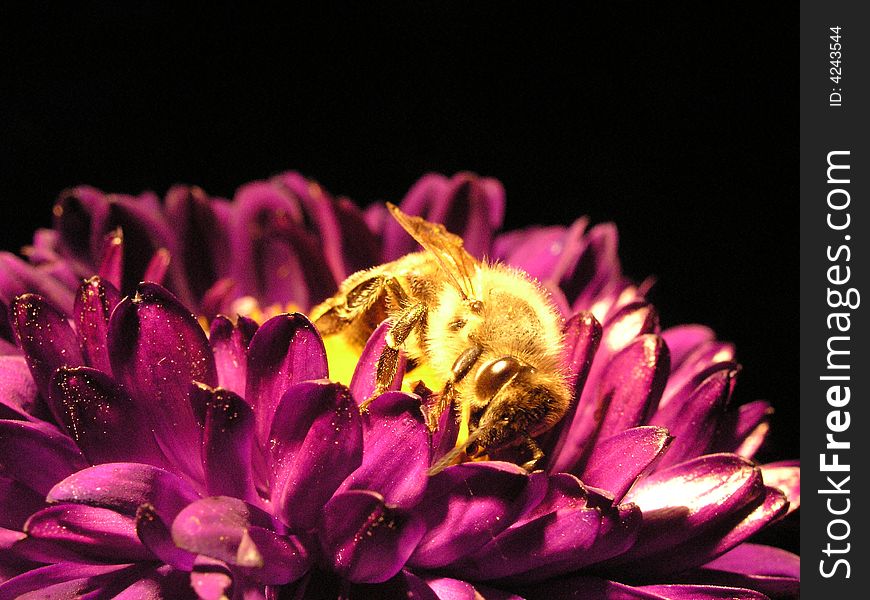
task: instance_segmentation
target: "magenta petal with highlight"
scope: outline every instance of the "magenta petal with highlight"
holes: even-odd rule
[[[142,573],[140,578],[115,596],[111,600],[182,600],[187,599],[194,600],[196,596],[191,589],[190,577],[189,573],[173,569],[166,564],[152,570]]]
[[[667,379],[669,368],[669,359],[666,347],[659,336],[647,334],[641,336],[617,354],[611,361],[602,375],[599,390],[602,405],[606,410],[597,435],[599,439],[603,440],[625,430],[645,423],[655,410]]]
[[[427,526],[427,531],[408,563],[413,566],[423,568],[434,568],[446,566],[458,559],[476,551],[509,526],[525,505],[524,493],[530,479],[525,471],[513,464],[492,462],[471,462],[448,467],[431,478],[423,499],[413,510],[423,518]]]
[[[203,428],[202,441],[202,461],[205,474],[206,494],[233,496],[255,503],[259,500],[252,477],[251,462],[254,422],[254,415],[250,406],[234,392],[220,388],[213,388],[200,384],[195,384],[192,400],[198,421]]]
[[[670,352],[672,364],[672,371],[680,368],[687,357],[697,348],[703,344],[715,340],[715,333],[707,326],[695,324],[687,324],[672,327],[663,331],[661,335],[668,347]]]
[[[320,336],[308,319],[300,313],[279,315],[268,320],[255,333],[249,344],[247,380],[244,398],[253,407],[256,418],[256,433],[261,449],[266,449],[273,416],[286,391],[292,386],[303,381],[326,378],[328,374],[326,353]]]
[[[275,515],[293,530],[304,530],[313,526],[321,509],[346,477],[362,464],[363,434],[360,414],[347,389],[340,384],[318,381],[298,384],[286,392],[275,413],[269,438],[272,470],[270,480],[271,499]]]
[[[218,383],[214,360],[205,334],[194,316],[166,290],[154,284],[142,283],[132,298],[125,298],[115,309],[109,322],[109,349],[113,372],[118,379],[149,414],[151,426],[158,443],[169,459],[195,480],[202,481],[203,473],[198,451],[200,444],[200,430],[195,421],[190,402],[191,383],[195,381],[214,386]]]
[[[637,590],[654,594],[656,598],[661,598],[667,600],[768,600],[767,596],[754,590],[711,585],[671,584],[659,585],[639,586]]]
[[[100,594],[111,597],[118,589],[119,582],[123,586],[132,583],[140,572],[140,568],[130,565],[83,564],[68,562],[61,562],[40,567],[23,573],[0,584],[0,598],[48,599],[89,598],[83,594],[89,593],[96,597]]]
[[[666,455],[656,468],[661,469],[706,453],[711,447],[716,435],[734,386],[737,373],[737,365],[729,362],[717,364],[714,369],[687,397],[675,399],[650,418],[651,425],[667,428],[671,434],[675,438]]]
[[[281,536],[271,530],[271,520],[268,514],[253,506],[235,498],[219,496],[206,498],[193,503],[180,512],[172,524],[172,536],[177,546],[196,554],[202,554],[241,568],[257,580],[266,584],[281,584],[296,580],[307,570],[309,562],[307,552],[294,536]]]
[[[199,498],[199,494],[186,481],[171,473],[150,465],[134,463],[108,463],[84,469],[73,474],[57,484],[47,493],[47,501],[57,503],[81,503],[109,509],[134,518],[140,505],[149,504],[165,521],[170,522],[183,507]]]
[[[376,389],[376,383],[377,363],[386,345],[386,336],[392,324],[389,320],[378,326],[369,338],[358,361],[349,386],[355,400],[359,404],[371,398]],[[400,352],[397,371],[388,389],[393,390],[400,390],[405,372],[406,361],[404,353]]]
[[[762,444],[770,427],[769,420],[773,413],[773,409],[768,401],[758,400],[742,405],[726,414],[721,425],[714,444],[714,448],[719,451],[733,452],[750,459]]]
[[[76,367],[84,365],[77,336],[64,315],[39,296],[34,294],[26,294],[17,298],[11,309],[11,320],[18,342],[24,353],[35,382],[43,397],[47,399],[50,379],[57,368],[64,366]],[[56,408],[52,408],[53,413],[57,419]]]
[[[41,422],[35,423],[16,421],[0,420],[0,456],[2,456],[2,471],[3,475],[24,485],[44,496],[58,482],[75,472],[88,466],[84,457],[72,441],[53,426]]]
[[[27,519],[31,514],[45,507],[44,496],[38,493],[21,483],[0,474],[0,515],[0,528],[20,530]]]
[[[150,552],[137,537],[134,519],[108,509],[84,505],[64,504],[46,508],[32,515],[25,525],[24,531],[33,539],[61,544],[65,550],[78,552],[91,557],[109,562],[124,563],[153,558]]]
[[[413,516],[386,505],[383,497],[376,492],[364,490],[354,490],[336,494],[324,507],[319,527],[321,543],[325,555],[332,563],[332,568],[343,577],[357,583],[376,583],[386,581],[399,572],[423,535],[425,526],[419,516]]]
[[[8,356],[0,356],[0,419],[32,419],[34,414],[40,410],[44,410],[39,402],[38,392],[25,358],[19,355],[10,355]]]
[[[234,392],[241,395],[245,393],[247,374],[247,351],[251,338],[247,333],[244,321],[238,325],[234,325],[227,317],[219,315],[212,321],[210,330],[209,341],[214,355],[218,378],[218,383],[220,387]]]
[[[118,290],[110,283],[98,277],[92,277],[81,284],[75,298],[74,311],[74,316],[83,357],[87,364],[106,373],[110,373],[111,369],[107,345],[107,338],[109,318],[113,309],[121,299]]]
[[[800,557],[787,551],[778,548],[762,545],[745,543],[703,566],[707,568],[746,574],[789,577],[797,579],[800,577]]]
[[[615,502],[619,502],[635,481],[655,464],[666,451],[673,438],[669,434],[668,430],[659,427],[645,426],[628,429],[606,439],[598,442],[587,460],[580,478],[588,485],[605,490],[613,494]]]
[[[375,491],[382,495],[385,503],[393,507],[410,508],[420,499],[427,485],[430,456],[429,440],[430,434],[424,422],[420,407],[420,399],[416,396],[401,392],[388,392],[378,397],[369,405],[367,414],[363,416],[363,463],[345,479],[338,492],[360,489]]]
[[[130,398],[126,391],[105,374],[95,369],[81,367],[58,369],[52,379],[49,390],[51,403],[60,414],[61,422],[91,464],[118,462],[141,462],[164,468],[169,465],[147,425],[147,408]]]
[[[765,485],[779,489],[786,497],[789,503],[789,514],[800,507],[800,460],[789,460],[770,463],[760,465]]]
[[[161,561],[175,568],[190,572],[194,564],[196,555],[175,545],[172,539],[169,526],[154,509],[150,504],[139,505],[135,519],[136,533],[143,544]]]
[[[644,478],[626,496],[625,501],[637,504],[643,512],[644,520],[638,541],[629,551],[615,560],[616,564],[630,563],[638,572],[667,566],[646,559],[651,555],[674,547],[739,517],[742,510],[755,506],[765,496],[760,470],[750,462],[732,454],[716,454],[701,457],[677,465]]]
[[[573,556],[581,555],[590,549],[595,541],[600,524],[600,510],[593,508],[576,507],[560,509],[519,526],[502,532],[489,543],[455,565],[451,565],[451,570],[470,580],[485,580],[498,579],[532,570],[554,563],[563,562]],[[531,540],[536,540],[534,551],[530,552]]]

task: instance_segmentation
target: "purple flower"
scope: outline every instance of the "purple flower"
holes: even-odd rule
[[[429,476],[429,469],[452,445],[456,433],[448,413],[431,436],[419,407],[428,389],[402,392],[403,363],[390,391],[376,397],[364,415],[357,406],[373,392],[376,359],[386,343],[384,325],[371,336],[347,386],[331,381],[324,341],[305,316],[283,312],[265,321],[211,317],[207,336],[199,319],[250,295],[262,306],[311,306],[356,268],[395,258],[415,248],[377,206],[364,213],[293,174],[242,187],[233,203],[208,199],[200,191],[175,188],[161,208],[153,197],[108,198],[85,187],[61,202],[55,231],[39,233],[28,264],[5,255],[1,292],[25,293],[8,304],[9,326],[0,365],[0,599],[30,592],[121,597],[329,597],[534,598],[756,598],[798,595],[797,556],[746,541],[799,505],[799,466],[793,461],[760,466],[750,460],[766,436],[769,405],[760,401],[733,407],[730,401],[738,371],[733,348],[700,325],[660,330],[655,310],[620,272],[613,226],[539,228],[497,235],[505,204],[499,183],[467,174],[425,177],[410,190],[402,209],[443,222],[465,238],[468,250],[519,265],[549,288],[565,315],[564,365],[575,395],[570,412],[538,442],[545,451],[545,469],[529,473],[506,459],[461,463]],[[154,283],[128,283],[153,272],[176,293]],[[90,269],[101,274],[73,286]],[[229,256],[216,249],[230,243]]]

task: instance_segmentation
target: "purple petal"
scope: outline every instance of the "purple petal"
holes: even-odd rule
[[[765,485],[779,489],[786,497],[789,503],[789,513],[798,509],[800,505],[800,464],[798,460],[791,460],[760,465]]]
[[[30,265],[8,252],[2,251],[0,255],[0,293],[2,297],[8,300],[27,292],[33,292],[45,298],[47,302],[62,310],[69,310],[73,303],[73,291],[62,283],[48,276],[48,271]]]
[[[123,233],[124,270],[120,290],[124,292],[135,289],[138,283],[142,280],[155,253],[161,248],[171,247],[172,234],[162,216],[162,210],[154,210],[153,206],[149,206],[149,197],[145,195],[136,197],[114,194],[109,197],[109,213],[101,233],[101,235],[119,227]]]
[[[200,446],[200,430],[195,421],[190,402],[191,382],[196,381],[213,386],[217,384],[217,375],[213,357],[205,334],[194,316],[163,288],[154,284],[142,283],[133,298],[125,298],[115,309],[109,322],[109,350],[113,373],[139,402],[148,402],[151,426],[159,445],[166,455],[195,480],[201,481],[203,476],[198,450]]]
[[[247,351],[251,338],[246,335],[244,324],[234,325],[227,317],[219,315],[211,322],[209,341],[214,355],[218,378],[219,387],[241,394],[245,393],[245,388],[247,376]]]
[[[273,178],[276,184],[287,188],[296,196],[309,216],[309,220],[316,226],[321,241],[324,258],[336,282],[342,281],[350,274],[379,262],[378,247],[376,240],[364,222],[362,213],[353,203],[343,198],[336,200],[326,193],[321,186],[294,172],[288,172]]]
[[[12,355],[10,356],[0,356],[0,419],[29,419],[42,408],[39,403],[38,391],[24,357]]]
[[[602,375],[599,390],[600,404],[606,410],[598,432],[598,438],[603,440],[629,428],[644,424],[654,412],[667,380],[669,369],[669,359],[666,347],[659,336],[647,334],[640,337],[617,354],[610,362]]]
[[[117,289],[121,288],[123,281],[123,233],[119,228],[106,234],[103,240],[102,248],[97,256],[99,256],[99,265],[97,270],[98,276],[105,280]]]
[[[43,496],[58,482],[73,473],[88,466],[80,451],[69,438],[49,424],[0,420],[0,455],[3,459],[0,469],[0,473],[26,486]]]
[[[195,412],[203,427],[202,458],[207,494],[234,496],[256,504],[259,499],[254,486],[251,467],[251,453],[253,440],[254,418],[252,409],[243,399],[233,392],[219,388],[215,389],[198,383],[192,397]]]
[[[539,443],[545,453],[549,471],[564,471],[568,468],[562,455],[563,450],[569,442],[571,434],[571,425],[574,420],[578,406],[577,400],[586,382],[596,352],[601,339],[602,329],[598,322],[592,314],[580,312],[572,316],[565,324],[563,362],[568,374],[567,383],[574,399],[564,417],[554,428],[539,439]]]
[[[734,387],[738,369],[735,363],[718,363],[715,368],[685,399],[676,399],[656,412],[650,420],[650,424],[666,428],[675,439],[665,456],[656,468],[661,469],[703,454],[710,449]]]
[[[500,236],[500,251],[506,253],[500,257],[506,262],[527,272],[531,277],[544,281],[560,282],[565,273],[573,270],[584,246],[583,234],[588,223],[588,218],[580,218],[570,228],[560,227],[538,227],[519,232],[520,236],[512,240],[505,240]]]
[[[419,517],[411,516],[386,505],[382,496],[375,492],[364,490],[356,490],[337,494],[324,507],[319,529],[322,548],[333,569],[346,579],[359,583],[377,583],[385,581],[396,575],[405,563],[424,533],[425,526]]]
[[[571,577],[557,578],[548,582],[536,584],[532,587],[519,588],[519,590],[523,597],[529,600],[550,600],[554,598],[565,598],[599,600],[667,600],[655,594],[638,590],[627,585],[588,575],[575,575]]]
[[[471,173],[458,173],[451,178],[449,195],[441,206],[435,206],[430,214],[432,221],[443,223],[448,231],[456,233],[463,238],[465,248],[474,256],[481,258],[489,251],[494,232],[501,227],[504,216],[505,192],[500,182],[491,178],[481,178]]]
[[[143,504],[138,507],[135,519],[136,533],[142,543],[162,562],[184,571],[190,571],[193,567],[196,555],[178,547],[174,544],[169,527],[165,521],[159,516],[151,504]]]
[[[742,543],[771,523],[785,515],[787,508],[787,501],[781,492],[773,488],[766,488],[762,500],[749,506],[718,525],[714,530],[705,532],[694,538],[669,549],[671,554],[669,560],[665,562],[653,561],[643,567],[643,571],[647,576],[662,577],[685,571],[704,564]]]
[[[349,274],[378,263],[380,258],[380,250],[379,241],[372,233],[365,221],[365,216],[353,202],[345,198],[338,198],[335,208],[341,233],[340,239],[342,246],[342,256],[345,266],[345,272]]]
[[[586,247],[577,261],[572,273],[566,274],[564,288],[567,298],[576,298],[573,305],[574,310],[591,310],[597,299],[611,290],[621,279],[621,269],[617,253],[618,237],[616,226],[612,222],[595,225],[586,235]]]
[[[301,211],[294,195],[275,183],[255,182],[241,187],[236,194],[235,207],[236,211],[235,228],[232,236],[234,261],[233,276],[240,284],[240,293],[254,295],[263,305],[292,303],[305,308],[333,294],[338,283],[333,277],[325,261],[320,240],[316,234],[305,230]]]
[[[32,515],[25,525],[24,531],[33,539],[61,544],[65,550],[72,550],[94,558],[112,562],[129,562],[154,558],[150,552],[140,541],[136,534],[135,523],[132,518],[108,509],[82,505],[64,504],[46,508]]]
[[[612,494],[615,502],[619,502],[632,485],[643,475],[651,469],[665,452],[673,439],[665,428],[645,426],[626,430],[597,443],[591,453],[580,476],[585,484],[606,490]]]
[[[280,314],[265,322],[251,339],[248,351],[248,367],[246,388],[244,397],[252,405],[256,418],[256,433],[261,449],[265,450],[275,411],[286,391],[295,384],[305,381],[326,378],[328,374],[326,352],[318,332],[303,314]]]
[[[596,508],[576,507],[559,509],[544,516],[503,532],[472,555],[465,558],[453,567],[461,576],[475,580],[493,580],[528,571],[584,553],[591,548],[596,538],[600,524],[600,513]]]
[[[762,444],[769,430],[769,419],[773,412],[771,405],[767,401],[759,400],[739,406],[737,410],[726,413],[713,447],[719,451],[733,452],[741,456],[751,458]]]
[[[672,372],[680,368],[688,356],[701,345],[715,340],[715,333],[709,327],[695,324],[686,324],[673,327],[663,331],[661,335],[670,350]]]
[[[699,569],[679,575],[679,581],[713,584],[754,589],[773,597],[798,597],[800,589],[800,557],[782,549],[766,546],[744,543]]]
[[[800,580],[792,577],[761,575],[750,575],[712,569],[700,568],[679,575],[675,578],[682,582],[693,582],[706,586],[719,586],[723,588],[738,588],[742,591],[751,590],[758,593],[764,594],[763,598],[798,598],[800,594]]]
[[[39,296],[32,294],[26,294],[17,298],[12,307],[11,316],[18,343],[24,352],[34,380],[43,397],[48,398],[49,382],[55,370],[63,366],[84,366],[76,334],[64,316]],[[50,407],[55,418],[59,421],[58,407]]]
[[[463,238],[465,248],[474,256],[481,257],[489,250],[493,234],[501,225],[504,213],[504,191],[500,183],[493,179],[481,178],[469,173],[459,173],[448,181],[443,176],[431,174],[423,177],[411,188],[401,204],[402,210],[408,214],[422,216],[430,221],[444,224],[447,230]],[[391,261],[416,249],[416,244],[394,220],[388,220],[383,232],[384,262]]]
[[[44,497],[23,484],[0,474],[0,523],[0,528],[20,530],[27,519],[31,514],[45,507]]]
[[[227,598],[235,598],[233,574],[225,563],[199,555],[193,570],[190,574],[190,585],[200,600],[223,600]]]
[[[271,519],[267,513],[238,499],[223,496],[206,498],[193,503],[179,513],[172,525],[172,537],[178,546],[193,553],[206,555],[242,568],[259,582],[267,584],[282,584],[299,579],[308,568],[309,559],[306,551],[294,536],[280,536],[271,530]]]
[[[384,583],[370,584],[361,583],[350,586],[348,598],[359,599],[375,598],[386,600],[443,600],[427,585],[425,581],[407,570],[403,570]]]
[[[597,392],[602,375],[615,355],[638,336],[655,331],[658,326],[658,318],[652,306],[642,302],[637,302],[625,306],[607,320],[603,328],[600,347],[596,351],[585,382],[577,381],[583,384],[582,393],[578,388],[575,397],[576,409],[572,420],[563,419],[562,428],[567,430],[567,436],[550,470],[561,471],[569,471],[575,467],[595,432],[605,408],[602,404],[604,397]]]
[[[57,503],[81,503],[109,509],[130,517],[135,517],[140,506],[147,503],[165,522],[170,522],[180,510],[200,497],[189,483],[177,476],[151,465],[132,463],[110,463],[87,468],[71,475],[56,485],[47,493],[47,501]]]
[[[371,398],[376,388],[377,363],[386,345],[386,336],[392,324],[390,321],[385,321],[378,326],[368,339],[353,374],[349,387],[355,400],[359,404]],[[401,388],[402,383],[405,372],[406,361],[404,353],[400,352],[397,371],[388,389],[397,390]]]
[[[74,311],[74,320],[76,324],[82,355],[85,363],[106,373],[111,373],[107,344],[107,338],[109,318],[113,309],[120,302],[120,293],[112,284],[98,277],[92,277],[82,283],[75,298]]]
[[[442,175],[431,173],[423,176],[412,186],[401,203],[400,208],[408,214],[427,217],[430,213],[430,207],[437,203],[443,202],[442,198],[446,195],[449,187],[448,179]],[[389,262],[416,250],[416,242],[388,215],[384,214],[382,235],[383,243],[382,262]]]
[[[730,521],[745,508],[754,505],[764,493],[760,470],[753,464],[735,455],[717,454],[700,457],[659,472],[642,479],[626,496],[625,501],[637,504],[643,512],[644,520],[639,539],[630,551],[616,559],[615,564],[631,563],[638,573],[660,566],[643,559],[653,554],[676,547],[688,540]]]
[[[128,394],[109,377],[100,371],[85,367],[57,369],[49,388],[49,397],[52,405],[59,414],[61,422],[91,464],[119,462],[142,462],[165,468],[168,463],[147,425],[148,416],[141,406],[130,398]]]
[[[71,598],[93,598],[102,593],[105,597],[111,597],[119,582],[132,582],[141,570],[131,565],[102,565],[65,563],[44,566],[21,574],[0,584],[0,598],[23,598],[27,599],[48,598],[66,599]]]
[[[671,600],[768,600],[767,596],[762,593],[747,589],[706,585],[672,584],[668,585],[654,585],[637,587],[638,590],[655,594],[660,598]]]
[[[342,484],[338,491],[361,489],[376,491],[383,496],[384,502],[392,507],[409,508],[418,502],[425,489],[428,479],[427,471],[430,463],[429,431],[425,424],[420,407],[420,399],[416,396],[400,392],[388,392],[378,397],[370,404],[368,414],[363,417],[363,462]]]
[[[509,529],[514,529],[534,520],[545,516],[564,508],[585,508],[587,504],[588,493],[582,482],[574,476],[566,473],[560,473],[548,475],[540,470],[529,474],[529,483],[525,494],[528,501],[524,509],[511,525]]]
[[[713,341],[703,344],[684,359],[680,367],[672,367],[668,382],[659,405],[662,409],[672,402],[685,403],[688,397],[703,380],[716,370],[720,364],[731,364],[735,366],[734,359],[734,349],[731,344]]]
[[[165,565],[156,569],[143,573],[140,579],[113,597],[113,600],[155,600],[195,598],[195,595],[191,589],[190,573],[182,572]]]
[[[177,268],[179,276],[183,276],[193,298],[202,298],[210,286],[218,279],[219,273],[227,273],[229,260],[226,252],[229,242],[226,225],[213,208],[217,201],[211,201],[202,189],[195,187],[175,186],[166,193],[165,210],[169,222],[175,231],[173,239],[177,240],[179,246],[176,250],[179,264]]]
[[[295,530],[303,530],[313,526],[319,511],[346,477],[361,465],[363,445],[361,418],[347,388],[339,384],[320,381],[300,383],[287,391],[275,413],[269,438],[272,470],[270,482],[271,498],[277,518]]]
[[[510,581],[521,582],[540,582],[601,563],[625,552],[636,542],[643,518],[640,509],[634,505],[611,506],[609,502],[605,505],[602,498],[594,499],[594,495],[590,494],[590,506],[597,501],[598,505],[593,508],[599,512],[600,521],[594,541],[583,553],[568,553],[533,569],[509,578]]]
[[[422,500],[413,511],[423,517],[428,529],[409,562],[412,566],[422,568],[435,568],[447,565],[459,558],[472,553],[490,541],[493,537],[509,526],[525,505],[526,500],[524,495],[529,479],[525,471],[513,464],[490,462],[478,462],[450,466],[432,477]]]
[[[162,285],[171,262],[171,254],[167,249],[161,247],[156,250],[148,263],[142,276],[142,281],[150,282]],[[193,305],[193,298],[187,298],[185,294],[179,293],[185,299],[188,304]],[[178,289],[177,284],[174,288]]]
[[[425,579],[425,583],[432,589],[440,600],[477,600],[475,588],[470,584],[461,580],[443,577]]]
[[[705,565],[705,568],[755,575],[782,576],[800,579],[800,557],[779,548],[754,544],[744,543]]]
[[[104,230],[104,222],[108,215],[108,204],[102,192],[89,186],[77,186],[77,187],[63,191],[53,209],[54,220],[53,227],[60,235],[59,242],[65,250],[77,258],[86,261],[97,252]]]

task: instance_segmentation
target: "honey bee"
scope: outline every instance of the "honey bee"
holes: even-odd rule
[[[464,249],[462,238],[447,231],[443,225],[405,214],[395,205],[386,203],[391,215],[424,249],[398,259],[351,275],[342,283],[337,293],[313,310],[315,326],[325,335],[342,332],[350,342],[361,349],[372,332],[385,319],[391,319],[384,349],[377,362],[375,394],[361,404],[361,410],[389,386],[397,373],[400,351],[417,364],[426,363],[438,378],[441,392],[431,406],[423,408],[428,427],[435,432],[442,413],[452,407],[467,426],[468,437],[447,460],[453,460],[464,451],[471,459],[509,448],[517,448],[526,460],[522,466],[531,471],[544,455],[534,438],[547,431],[565,415],[571,399],[561,366],[562,347],[561,317],[544,289],[523,272],[502,264],[477,260]],[[447,464],[442,459],[439,469]]]

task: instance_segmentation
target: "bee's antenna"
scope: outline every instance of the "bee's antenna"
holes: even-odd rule
[[[428,471],[428,476],[433,476],[440,472],[445,468],[451,465],[461,454],[465,453],[469,446],[476,442],[484,430],[479,428],[470,434],[463,444],[456,446],[440,458]]]

